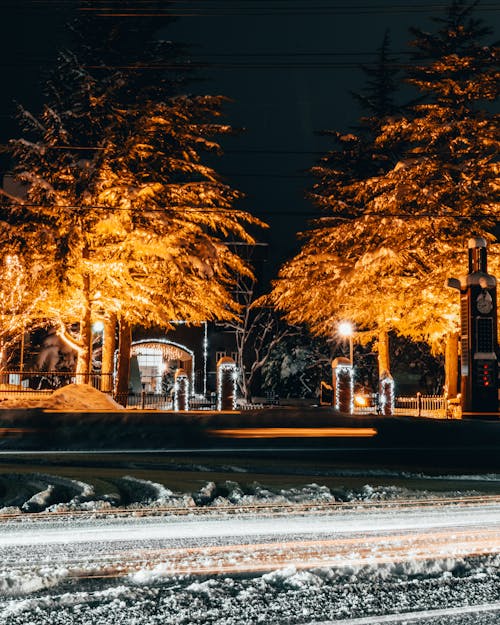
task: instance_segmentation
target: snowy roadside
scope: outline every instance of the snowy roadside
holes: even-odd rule
[[[406,625],[413,625],[412,612],[441,614],[431,625],[498,625],[500,593],[499,557],[494,540],[498,503],[476,504],[472,510],[465,510],[443,497],[441,503],[428,509],[416,504],[410,511],[405,507],[367,513],[355,510],[327,518],[305,515],[279,520],[259,517],[258,513],[228,517],[213,508],[219,518],[136,518],[132,513],[128,519],[66,519],[53,515],[53,521],[27,522],[2,524],[0,551],[0,622],[10,625],[92,625],[103,623],[122,625],[300,625],[325,621],[345,621],[373,616],[370,625],[378,625],[378,617],[407,613]],[[272,554],[268,572],[251,571],[251,559],[274,549],[298,562],[280,567]],[[328,492],[316,484],[304,489],[289,489],[286,497],[324,500]],[[200,573],[175,573],[174,556]],[[247,572],[224,573],[224,563],[243,563]],[[325,565],[309,565],[317,542]],[[457,606],[477,606],[492,606],[488,608],[456,615]],[[164,485],[157,485],[156,500],[172,497]],[[126,478],[132,488],[146,487],[140,480]],[[366,496],[382,493],[372,487],[362,489]],[[485,547],[478,550],[471,542],[473,534]],[[327,542],[333,542],[332,557],[325,552]],[[426,555],[418,554],[418,539]],[[213,565],[216,572],[205,572]]]
[[[460,489],[440,491],[423,489],[412,489],[391,485],[372,485],[367,483],[357,488],[344,486],[342,473],[338,478],[338,486],[332,487],[315,483],[289,488],[272,487],[253,481],[249,483],[242,480],[206,481],[194,492],[177,492],[160,483],[131,476],[118,477],[106,482],[99,480],[100,494],[96,493],[95,484],[64,477],[41,473],[2,473],[0,477],[0,515],[20,515],[24,513],[44,512],[49,513],[110,511],[116,508],[132,508],[183,507],[219,509],[260,504],[314,504],[360,502],[384,502],[414,499],[419,500],[479,496],[480,490]],[[487,474],[482,476],[451,476],[448,478],[460,485],[460,481],[491,482],[500,481],[500,475]],[[402,477],[412,477],[431,481],[436,478],[404,473]]]
[[[497,557],[386,565],[382,567],[367,566],[360,568],[346,566],[339,569],[327,568],[301,572],[291,568],[253,577],[214,577],[203,580],[188,578],[166,578],[153,580],[144,576],[105,585],[94,582],[83,587],[66,586],[60,589],[40,588],[33,596],[0,600],[0,617],[5,625],[55,625],[109,623],[116,625],[244,625],[289,625],[329,621],[347,623],[352,619],[370,618],[360,622],[375,625],[381,622],[377,617],[389,614],[407,614],[404,620],[387,622],[413,623],[411,612],[426,612],[431,619],[433,609],[444,619],[448,611],[458,617],[452,621],[432,619],[432,624],[475,625],[495,625],[500,614],[498,603],[500,595],[498,576],[499,561]],[[491,606],[483,621],[465,620],[473,605]],[[457,615],[457,606],[465,606],[464,614]]]

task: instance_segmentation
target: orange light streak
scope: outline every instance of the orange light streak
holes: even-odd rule
[[[26,433],[32,433],[37,431],[36,429],[30,428],[3,427],[0,427],[0,437],[4,437],[6,436],[13,435],[17,436]]]
[[[71,570],[70,578],[120,577],[143,570],[160,576],[179,575],[208,575],[262,572],[293,566],[299,570],[329,567],[375,565],[406,561],[495,554],[500,552],[500,531],[496,528],[490,529],[482,528],[475,531],[445,531],[390,535],[364,536],[336,539],[229,545],[194,548],[181,548],[131,551],[112,554],[101,560],[101,569],[91,571]],[[117,562],[120,557],[124,559],[123,565]]]
[[[223,429],[212,429],[207,431],[210,436],[226,438],[243,439],[259,439],[282,438],[370,438],[379,434],[375,428],[349,428],[345,427],[297,428],[275,427],[273,428],[245,428]]]

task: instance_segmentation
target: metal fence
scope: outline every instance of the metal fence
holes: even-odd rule
[[[126,400],[126,408],[160,410],[173,410],[173,399],[171,394],[157,394],[144,391],[140,393],[128,393]],[[193,396],[189,397],[188,406],[190,410],[216,410],[216,394],[212,394],[207,397],[199,396]],[[120,401],[124,397],[115,397],[116,400],[123,405],[124,402]]]
[[[453,411],[446,397],[437,395],[423,395],[418,393],[414,396],[401,396],[395,398],[395,403],[394,414],[401,416],[408,416],[438,418],[452,418],[457,416],[457,410]],[[356,397],[354,403],[354,414],[379,414],[380,410],[378,406],[378,397],[376,393],[366,397],[362,406],[356,403]]]
[[[118,394],[113,392],[114,384],[113,375],[97,373],[85,374],[77,374],[73,372],[47,371],[21,371],[12,370],[0,372],[0,397],[4,399],[16,398],[33,399],[39,399],[49,396],[56,390],[71,384],[89,384],[94,388],[111,396],[120,404],[132,409],[173,410],[173,399],[172,394],[160,394],[143,391],[138,393],[131,392]],[[189,397],[189,410],[216,410],[216,395],[213,393],[206,397],[197,395]]]
[[[447,410],[448,405],[446,397],[437,395],[423,395],[418,392],[416,396],[408,397],[396,397],[395,402],[395,407],[394,414],[422,417],[443,418],[448,417]]]
[[[8,370],[0,372],[0,393],[5,397],[27,396],[27,394],[32,397],[43,396],[65,386],[72,384],[88,384],[101,391],[112,394],[113,384],[112,374],[91,373],[89,374],[78,374],[74,372],[54,371],[25,371]]]
[[[113,396],[113,374],[92,373],[88,374],[77,374],[73,372],[49,371],[1,371],[0,376],[0,396],[7,398],[13,397],[40,398],[49,395],[55,390],[73,383],[80,384],[84,383]],[[395,397],[395,415],[406,415],[420,417],[445,418],[457,416],[456,412],[444,396],[418,394],[415,396]],[[139,393],[128,393],[123,396],[114,395],[114,399],[128,408],[160,410],[173,410],[173,399],[171,394],[157,394],[143,391]],[[206,397],[197,395],[189,397],[189,410],[216,410],[216,394],[213,393]],[[365,405],[354,404],[354,414],[373,414],[379,412],[377,405],[377,394],[365,397]],[[279,399],[266,397],[266,404],[279,404]],[[241,409],[261,408],[263,404],[247,406],[242,404]]]

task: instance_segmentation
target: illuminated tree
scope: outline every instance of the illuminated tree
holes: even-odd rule
[[[22,339],[24,333],[45,325],[45,303],[49,292],[52,288],[51,283],[46,283],[45,279],[50,272],[50,267],[40,249],[45,243],[45,234],[43,230],[35,234],[29,226],[12,222],[7,199],[0,196],[0,239],[2,243],[0,258],[0,365],[5,364],[14,354],[13,349]]]
[[[382,118],[372,140],[373,151],[363,154],[363,139],[355,136],[340,137],[343,149],[325,157],[316,172],[321,177],[312,197],[331,214],[316,222],[299,254],[282,269],[273,295],[278,306],[286,310],[291,322],[306,321],[317,332],[327,335],[333,331],[332,320],[342,317],[354,320],[366,338],[381,329],[390,329],[415,339],[423,339],[436,346],[446,333],[455,329],[458,316],[458,303],[455,294],[444,287],[445,278],[465,266],[464,248],[471,233],[494,240],[493,231],[500,214],[498,199],[498,170],[499,132],[498,115],[491,113],[487,106],[498,97],[498,48],[482,44],[481,39],[490,32],[470,16],[475,6],[453,1],[434,35],[413,29],[416,64],[408,73],[408,81],[417,88],[424,99],[402,114]],[[348,146],[354,155],[346,169],[338,167]]]
[[[230,127],[219,122],[224,98],[220,96],[189,96],[177,92],[182,80],[164,68],[175,61],[178,51],[168,42],[154,41],[151,21],[113,19],[104,29],[99,18],[78,24],[82,44],[76,52],[62,52],[57,70],[47,84],[47,102],[39,116],[21,110],[25,136],[11,142],[15,177],[26,189],[25,196],[11,203],[11,211],[21,219],[49,232],[51,256],[58,277],[57,294],[50,299],[51,318],[61,326],[61,334],[78,349],[78,372],[88,373],[90,365],[91,320],[116,316],[127,333],[132,323],[167,325],[178,318],[195,324],[210,319],[231,319],[238,308],[229,291],[239,273],[252,275],[246,264],[225,245],[231,239],[254,242],[246,227],[260,222],[234,207],[241,194],[229,187],[205,160],[205,155],[221,152],[217,137],[232,132]],[[64,328],[79,320],[79,337],[71,337]]]
[[[379,274],[374,255],[367,258],[365,237],[369,236],[376,221],[368,216],[370,211],[366,204],[367,181],[382,175],[393,167],[402,147],[395,144],[389,150],[380,148],[376,142],[382,123],[391,115],[395,115],[399,109],[396,100],[398,64],[389,51],[389,38],[387,33],[379,49],[376,66],[362,68],[368,80],[365,89],[359,94],[354,94],[365,112],[355,133],[324,132],[331,137],[335,146],[311,171],[318,180],[309,196],[312,202],[325,212],[325,216],[315,221],[311,230],[303,235],[305,242],[300,253],[283,267],[274,286],[272,299],[279,309],[286,311],[288,321],[296,324],[307,323],[314,333],[330,338],[335,335],[339,319],[349,319],[358,325],[357,339],[367,341],[378,336],[380,372],[389,371],[388,331],[393,327],[393,313],[380,305],[375,309],[375,302],[387,294],[387,285],[381,282],[385,276]],[[369,278],[368,271],[371,267],[374,271]]]

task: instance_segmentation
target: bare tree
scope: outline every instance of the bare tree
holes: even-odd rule
[[[265,298],[257,298],[256,293],[256,280],[242,275],[238,281],[236,297],[240,304],[241,310],[236,320],[227,323],[226,327],[234,332],[239,370],[240,371],[239,384],[241,394],[246,401],[250,400],[257,378],[276,346],[286,338],[298,333],[298,329],[286,323],[275,309],[266,304]]]

